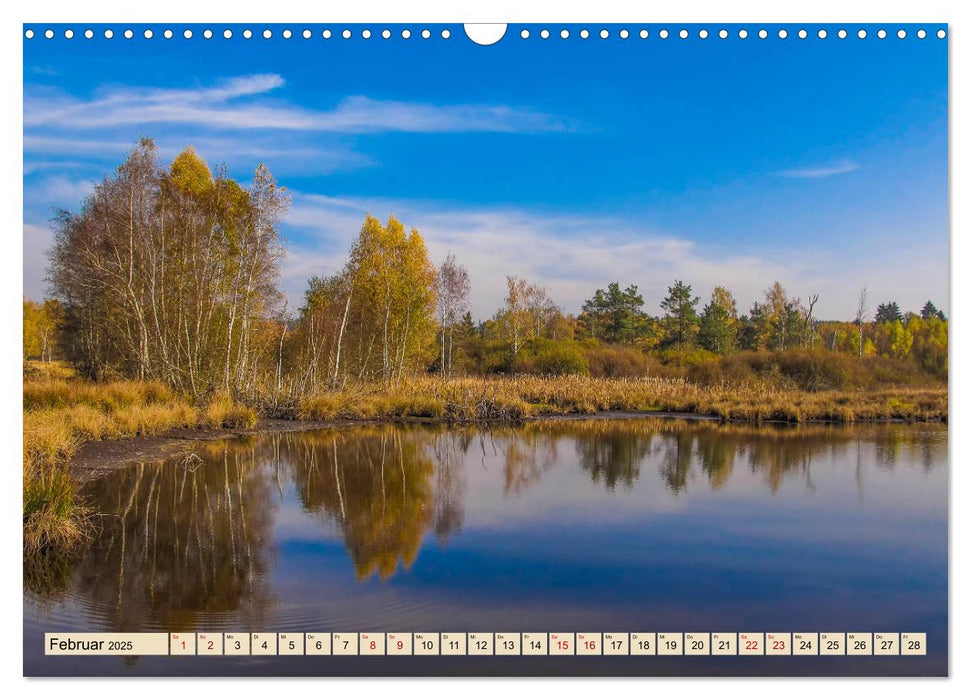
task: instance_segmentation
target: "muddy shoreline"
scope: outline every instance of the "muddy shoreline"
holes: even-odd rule
[[[411,424],[446,425],[447,421],[435,418],[400,417],[373,419],[339,419],[319,421],[280,419],[261,419],[254,428],[213,430],[191,429],[176,430],[164,435],[89,442],[80,447],[71,462],[71,474],[82,483],[132,463],[156,461],[174,457],[191,455],[199,444],[246,436],[294,432],[378,424]],[[523,423],[540,421],[625,420],[644,418],[658,418],[700,421],[721,421],[717,416],[698,413],[603,411],[589,414],[543,414],[526,418]],[[902,423],[907,421],[890,419],[881,421],[862,421],[851,425],[886,423]],[[785,421],[761,421],[765,425],[776,424],[794,425]],[[832,421],[805,421],[804,423],[832,423]]]
[[[303,432],[312,430],[382,424],[411,424],[444,425],[448,422],[435,418],[400,417],[373,419],[338,419],[322,421],[279,419],[261,419],[254,428],[209,430],[195,429],[180,429],[160,436],[127,438],[84,443],[78,450],[71,461],[70,469],[73,476],[82,482],[96,478],[105,473],[141,461],[155,461],[174,457],[191,455],[198,444],[233,438],[274,433]],[[553,414],[528,417],[523,423],[544,420],[631,419],[650,417],[705,421],[718,421],[716,416],[688,413],[666,412],[623,412],[619,411],[587,414]]]

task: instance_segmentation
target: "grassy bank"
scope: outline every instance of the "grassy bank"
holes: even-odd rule
[[[486,421],[512,423],[546,415],[587,414],[605,411],[653,411],[693,413],[714,416],[726,421],[849,422],[897,419],[912,421],[947,420],[947,391],[945,387],[910,387],[814,392],[764,381],[705,384],[674,378],[610,379],[585,376],[517,377],[458,378],[446,381],[431,377],[411,378],[398,385],[367,384],[305,397],[275,416],[303,420],[377,420],[421,418],[458,423]],[[219,393],[197,403],[157,382],[118,381],[96,384],[50,373],[24,378],[24,416],[23,507],[25,552],[74,546],[89,536],[88,514],[69,471],[70,461],[82,443],[163,434],[179,429],[246,428],[256,424],[257,412]]]
[[[657,411],[705,414],[732,421],[779,421],[794,422],[817,421],[849,422],[898,419],[912,421],[947,420],[947,388],[891,388],[869,391],[831,391],[811,392],[793,388],[780,388],[767,382],[703,385],[680,379],[613,379],[572,376],[549,378],[530,376],[513,377],[463,378],[443,382],[432,378],[415,378],[396,387],[364,386],[307,397],[298,402],[296,417],[307,420],[352,419],[378,419],[420,417],[458,422],[485,420],[515,421],[542,415],[584,414],[605,411]]]
[[[89,533],[88,512],[78,494],[78,486],[69,473],[70,460],[80,446],[86,442],[163,434],[176,429],[193,428],[209,429],[251,427],[258,420],[254,410],[236,403],[227,396],[218,394],[197,405],[159,383],[122,381],[96,384],[49,376],[25,379],[23,394],[24,421],[23,496],[24,552],[35,552],[49,547],[68,548],[82,542]]]

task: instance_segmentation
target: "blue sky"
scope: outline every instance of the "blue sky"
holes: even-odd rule
[[[35,299],[44,296],[44,252],[50,245],[49,221],[55,207],[75,208],[141,135],[154,137],[166,160],[190,143],[211,163],[223,163],[241,180],[262,160],[294,195],[284,230],[290,252],[282,266],[281,285],[297,307],[307,278],[338,269],[366,211],[383,218],[392,213],[421,231],[436,262],[451,250],[471,271],[473,314],[487,318],[501,302],[506,273],[543,283],[566,311],[576,311],[593,290],[614,280],[638,285],[652,314],[674,278],[685,279],[704,298],[717,283],[732,289],[744,310],[777,278],[796,297],[818,292],[820,316],[852,319],[859,287],[867,285],[872,306],[891,297],[912,310],[929,298],[947,310],[948,277],[947,136],[947,41],[907,25],[908,38],[869,36],[837,38],[834,25],[823,40],[811,24],[808,39],[777,36],[779,25],[751,25],[744,41],[732,25],[727,39],[699,36],[659,38],[660,26],[632,27],[630,38],[620,39],[620,26],[607,26],[610,36],[579,38],[580,26],[553,27],[550,39],[539,38],[541,26],[511,27],[498,45],[478,47],[455,25],[446,41],[435,26],[431,38],[402,38],[400,25],[384,40],[377,25],[368,40],[352,25],[352,38],[322,38],[323,25],[308,25],[314,37],[304,40],[297,25],[293,37],[242,38],[242,26],[232,26],[234,38],[203,39],[201,25],[187,41],[180,26],[168,41],[156,25],[153,37],[122,38],[122,26],[109,41],[98,26],[95,38],[63,38],[64,25],[50,38],[24,40],[24,292]]]

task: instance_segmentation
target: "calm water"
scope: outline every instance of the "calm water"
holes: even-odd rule
[[[947,428],[940,426],[756,428],[655,419],[543,422],[522,428],[488,430],[387,426],[270,435],[201,445],[197,461],[133,464],[88,486],[103,529],[95,544],[75,561],[25,562],[24,656],[25,674],[494,674],[906,674],[947,674]],[[44,658],[43,631],[108,631],[926,631],[930,655],[923,657],[820,657],[380,658],[331,657],[225,658]]]

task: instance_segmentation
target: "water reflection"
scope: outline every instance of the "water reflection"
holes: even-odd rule
[[[433,435],[423,432],[408,434],[390,427],[342,434],[335,432],[310,435],[282,441],[281,450],[288,459],[297,494],[303,507],[318,518],[337,522],[358,579],[366,579],[375,573],[384,580],[393,575],[400,566],[408,567],[414,560],[435,512],[435,485],[432,480],[436,467],[430,448]]]
[[[87,495],[98,511],[103,530],[92,546],[73,560],[25,561],[25,589],[41,603],[69,598],[80,601],[90,627],[122,630],[191,629],[227,617],[242,628],[257,629],[274,620],[282,605],[273,576],[304,576],[304,570],[280,571],[276,562],[284,528],[299,528],[302,541],[338,542],[357,583],[388,582],[410,569],[424,547],[443,546],[462,535],[474,507],[480,532],[490,530],[489,510],[504,513],[517,502],[539,513],[530,495],[546,489],[558,507],[610,508],[601,499],[624,497],[631,512],[648,513],[666,499],[676,503],[689,494],[719,494],[735,483],[770,500],[787,484],[811,495],[815,489],[814,468],[820,464],[856,472],[856,488],[862,495],[867,483],[861,474],[868,463],[883,471],[901,468],[929,471],[946,464],[946,428],[905,426],[762,428],[639,418],[625,421],[547,421],[522,427],[487,430],[413,426],[378,426],[273,435],[204,444],[193,458],[141,464],[113,472],[88,486]],[[523,528],[516,536],[527,543],[532,533]],[[739,507],[726,495],[721,497],[729,508]]]
[[[84,555],[75,572],[75,586],[90,595],[111,619],[112,629],[137,630],[155,625],[176,629],[192,628],[198,614],[243,611],[256,627],[273,596],[263,584],[268,565],[275,496],[262,464],[265,450],[253,440],[245,440],[226,450],[220,445],[209,445],[196,455],[173,463],[140,464],[89,485],[88,495],[98,508],[101,530],[96,543]]]

